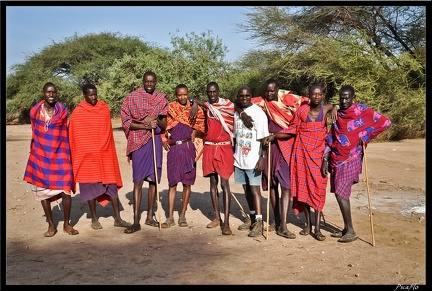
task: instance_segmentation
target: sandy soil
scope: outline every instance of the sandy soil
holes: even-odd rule
[[[328,238],[321,242],[310,236],[298,235],[304,223],[304,214],[296,216],[290,211],[288,228],[297,234],[297,239],[290,240],[269,232],[268,237],[249,238],[246,232],[236,230],[243,220],[238,202],[232,198],[231,225],[233,236],[222,236],[220,229],[206,229],[212,214],[208,179],[202,177],[201,161],[198,162],[198,175],[186,216],[190,227],[181,228],[177,225],[168,229],[161,229],[144,225],[147,204],[146,183],[143,196],[141,230],[133,234],[123,234],[123,228],[114,227],[111,206],[97,208],[103,230],[91,229],[88,205],[80,201],[79,192],[73,199],[71,222],[81,233],[73,237],[59,231],[53,238],[45,238],[43,234],[47,228],[41,205],[33,199],[29,184],[23,181],[23,175],[28,156],[31,133],[30,125],[7,125],[6,130],[6,207],[2,208],[6,213],[5,268],[2,272],[2,281],[7,285],[41,284],[46,285],[69,285],[222,284],[243,284],[382,285],[391,290],[414,289],[426,284],[425,155],[425,139],[403,140],[399,142],[371,143],[366,154],[367,178],[364,171],[361,182],[353,187],[351,202],[354,225],[360,238],[355,242],[344,244],[331,237],[330,233],[344,224],[334,195],[328,192],[322,231]],[[125,156],[126,140],[118,120],[112,120],[124,186],[119,192],[123,219],[132,222],[132,173]],[[167,208],[166,167],[158,190],[162,207],[160,215],[163,222]],[[241,188],[232,181],[231,190],[242,206],[248,208]],[[53,203],[53,215],[60,231],[63,224],[62,211]],[[181,188],[178,188],[175,210],[176,224],[181,204]],[[370,218],[366,177],[369,183],[372,211],[372,225]],[[267,192],[262,191],[264,216],[267,215]],[[270,209],[270,219],[274,215]]]

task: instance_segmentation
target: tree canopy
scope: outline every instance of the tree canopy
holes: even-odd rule
[[[278,78],[282,87],[291,89],[300,94],[307,94],[308,86],[313,83],[322,83],[327,90],[326,100],[338,103],[337,91],[342,85],[349,84],[356,88],[357,102],[362,102],[388,115],[394,122],[391,130],[387,132],[388,138],[398,138],[417,135],[425,130],[425,98],[426,6],[258,6],[247,13],[247,21],[239,24],[239,30],[250,33],[252,39],[262,44],[257,51],[248,53],[238,64],[245,69],[259,56],[259,62],[267,64],[263,71],[267,77]]]
[[[219,82],[222,97],[235,100],[237,89],[244,84],[250,86],[254,96],[262,95],[264,81],[272,77],[278,80],[282,89],[289,89],[300,95],[306,95],[311,84],[320,82],[326,89],[326,102],[338,103],[338,89],[348,83],[356,89],[357,102],[364,103],[388,116],[393,122],[392,127],[379,137],[392,140],[425,136],[425,126],[426,10],[425,6],[255,6],[246,13],[248,21],[238,24],[238,30],[250,33],[250,38],[261,44],[233,63],[225,61],[226,47],[218,37],[214,37],[211,31],[200,33],[191,32],[182,37],[171,34],[172,49],[160,48],[155,44],[148,44],[133,36],[124,36],[118,33],[106,32],[81,36],[74,35],[44,48],[40,52],[27,58],[25,63],[14,66],[6,81],[6,105],[7,121],[28,122],[28,113],[32,105],[40,100],[42,87],[48,81],[55,83],[59,91],[59,101],[64,103],[71,112],[82,99],[81,87],[85,82],[97,85],[99,98],[109,104],[113,116],[119,116],[120,107],[125,96],[142,85],[143,73],[148,70],[154,71],[158,79],[156,90],[167,94],[169,102],[174,100],[174,88],[181,83],[187,84],[191,96],[206,100],[205,88],[209,81]]]

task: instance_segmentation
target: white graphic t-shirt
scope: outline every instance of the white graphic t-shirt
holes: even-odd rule
[[[243,123],[239,114],[235,111],[234,118],[234,125],[233,136],[236,140],[236,144],[234,154],[234,166],[243,169],[254,169],[258,161],[261,154],[261,139],[266,137],[269,135],[268,126],[268,121],[267,116],[261,108],[255,104],[243,109],[245,113],[252,117],[254,121],[252,129],[247,128]]]

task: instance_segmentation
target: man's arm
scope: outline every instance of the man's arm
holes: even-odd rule
[[[328,104],[332,106],[331,108],[329,105],[331,112],[330,110],[330,115],[332,122],[336,121],[337,119],[337,115],[338,111],[340,108],[341,107],[337,104],[334,105],[330,104]]]
[[[191,104],[190,117],[190,119],[196,119],[196,118],[198,114],[198,106],[204,107],[205,100],[195,99],[191,99],[193,100],[189,100]]]
[[[235,110],[240,116],[244,124],[247,128],[252,129],[253,127],[253,121],[254,121],[252,117],[251,117],[245,112],[243,110],[240,105],[236,102],[234,102],[234,106]]]

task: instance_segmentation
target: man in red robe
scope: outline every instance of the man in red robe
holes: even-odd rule
[[[331,130],[327,138],[327,144],[323,160],[322,173],[327,174],[329,169],[331,175],[330,180],[330,191],[335,194],[338,203],[340,208],[344,223],[344,227],[342,231],[336,232],[330,236],[339,238],[338,242],[346,243],[354,241],[358,238],[352,223],[350,204],[350,198],[352,185],[359,182],[359,176],[362,171],[363,147],[366,148],[367,144],[391,125],[391,121],[385,116],[377,112],[363,104],[354,102],[355,96],[354,87],[346,85],[339,90],[339,104],[340,108],[337,115],[337,121],[333,123]]]
[[[69,135],[74,177],[74,189],[77,183],[79,183],[81,201],[87,201],[89,206],[92,220],[90,225],[94,229],[103,229],[96,213],[96,200],[100,202],[102,206],[106,206],[110,200],[114,211],[114,226],[121,227],[128,227],[132,224],[122,220],[120,213],[120,204],[118,195],[118,191],[123,185],[117,156],[112,127],[110,109],[106,103],[98,99],[97,88],[92,84],[85,84],[82,89],[84,100],[79,103],[70,116],[69,127]]]
[[[207,86],[207,91],[208,100],[195,100],[193,108],[194,113],[191,112],[191,116],[195,117],[198,104],[206,109],[206,133],[204,145],[202,165],[203,171],[203,177],[210,177],[210,191],[213,208],[216,217],[207,225],[207,228],[215,228],[222,225],[222,235],[228,235],[232,234],[229,224],[229,220],[231,201],[231,194],[229,180],[234,171],[233,131],[234,119],[234,103],[228,99],[219,97],[219,85],[215,82],[210,82]],[[223,194],[224,216],[223,223],[219,211],[219,197],[218,186],[219,176],[221,181],[221,186]]]

